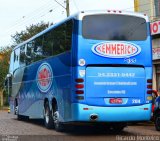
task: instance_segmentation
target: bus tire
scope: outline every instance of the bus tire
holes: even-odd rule
[[[64,131],[64,126],[59,120],[59,113],[57,105],[58,104],[54,105],[53,110],[54,108],[53,113],[53,115],[54,127],[57,132],[61,132]]]
[[[46,128],[48,129],[52,129],[54,126],[52,115],[52,111],[51,111],[49,106],[49,102],[47,101],[44,106],[44,123]]]
[[[157,131],[160,131],[160,114],[157,114],[155,118],[155,127]]]
[[[20,115],[19,113],[18,102],[15,106],[15,112],[14,110],[16,117],[17,115],[17,119],[20,120],[25,120],[23,121],[29,120],[29,117],[28,116]]]
[[[14,115],[18,115],[18,104],[17,99],[15,99],[14,104]]]
[[[17,118],[19,120],[24,121],[28,121],[29,119],[29,117],[28,116],[20,115],[18,113]]]

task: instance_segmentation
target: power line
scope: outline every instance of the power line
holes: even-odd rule
[[[48,3],[47,3],[39,8],[35,10],[29,14],[23,17],[23,19],[21,18],[15,25],[10,28],[9,28],[7,32],[12,31],[10,30],[16,27],[22,26],[26,24],[32,20],[35,19],[37,20],[37,18],[46,16],[48,13],[54,13],[55,11],[55,9],[59,8],[56,6],[51,5],[54,3],[51,1]],[[153,4],[153,2],[148,2],[144,4],[140,4],[139,6],[136,7],[142,7],[148,5]],[[54,0],[55,2],[64,9],[66,9],[65,6],[64,6],[59,2],[57,3],[57,0]],[[123,9],[122,10],[124,11],[128,9],[135,8],[135,5],[134,7],[130,7]],[[78,6],[76,4],[74,0],[73,1],[75,6],[78,10]],[[152,9],[148,9],[144,10],[143,11],[141,10],[140,12],[146,11],[150,11]],[[156,17],[152,15],[151,15],[150,17]],[[31,14],[33,15],[29,17],[28,15],[32,15]],[[53,11],[50,11],[51,10]]]
[[[57,4],[58,3],[61,7],[63,7],[64,9],[67,9],[63,5],[58,2],[57,2],[57,0],[55,0]],[[149,4],[149,3],[143,4],[143,5],[139,5],[139,6],[143,6]],[[126,10],[134,7],[127,8],[122,10]],[[42,9],[42,7],[38,8],[37,10]],[[32,17],[34,17],[35,20],[35,16],[32,14]],[[74,0],[73,0],[74,4],[76,5]],[[23,18],[26,18],[27,16],[24,16]],[[19,22],[17,23],[19,25],[19,24],[22,24]],[[15,27],[16,24],[15,23],[13,27]],[[36,14],[38,14],[39,15],[39,13],[36,12]],[[31,17],[28,18],[31,19]],[[47,4],[46,6],[48,6]],[[35,11],[37,11],[35,10]],[[43,13],[41,12],[43,14]],[[23,22],[24,23],[24,21]],[[49,4],[50,5],[50,4]],[[48,8],[48,7],[47,8]],[[33,18],[32,18],[33,19]],[[21,19],[20,20],[21,20]],[[26,19],[25,19],[26,20]]]
[[[51,11],[51,8],[53,13],[53,9],[54,9],[58,6],[54,6],[53,8],[53,2],[51,6],[51,4],[44,5],[46,6],[42,9],[42,6],[40,11],[39,9],[41,8],[36,9],[39,10],[39,11],[34,14],[32,12],[32,16],[28,17],[30,16],[24,16],[22,20],[22,17],[18,22],[17,20],[17,24],[16,22],[12,27],[7,30],[7,32],[14,28],[15,27],[20,26],[18,25],[22,26],[22,25],[27,23],[29,20],[29,23],[32,19],[36,19],[37,16],[39,16],[39,17],[43,15],[41,14],[45,15],[43,14],[47,12],[44,11],[47,11],[48,12],[50,8]],[[48,9],[43,9],[46,8]]]
[[[66,12],[67,18],[70,14],[69,9],[69,0],[64,1],[66,2],[66,7],[65,7],[60,3],[56,0],[53,0],[58,4],[67,11]]]
[[[54,0],[54,1],[66,10],[66,7],[65,7],[60,3],[56,0]]]
[[[58,1],[58,5],[59,3],[61,7],[62,7],[65,9],[64,5],[63,7],[62,5],[63,4],[60,4]],[[132,8],[134,7],[132,7],[125,9],[122,10],[126,10]],[[139,6],[143,6],[148,4],[150,3],[147,3],[145,4]],[[35,16],[33,15],[31,16],[34,16],[34,20],[35,18]],[[44,14],[42,12],[40,13]],[[42,15],[40,16],[41,18],[42,16]],[[26,18],[26,16],[23,17]],[[31,17],[28,18],[31,19]],[[20,24],[22,23],[17,23]],[[37,14],[39,15],[39,13]],[[57,2],[56,0],[55,1]],[[75,4],[75,1],[74,2]],[[43,15],[43,16],[44,16],[45,15]],[[33,19],[33,18],[32,17],[32,19]],[[24,21],[23,22],[24,24]],[[15,25],[14,24],[14,26],[15,26]]]
[[[39,11],[34,14],[32,13],[34,12],[31,13],[26,16],[24,16],[22,20],[22,18],[17,21],[17,23],[16,23],[8,29],[5,33],[11,32],[15,27],[19,27],[25,25],[30,22],[31,24],[31,20],[32,22],[34,18],[34,22],[36,18],[37,20],[37,18],[46,16],[48,13],[52,13],[56,11],[54,10],[58,8],[54,3],[54,8],[53,6],[53,2],[52,0],[52,5],[49,3],[45,4],[45,6],[41,6],[41,7],[33,11]],[[29,17],[27,16],[32,14],[32,16],[30,17],[26,19],[26,17]],[[45,9],[46,8],[48,9]],[[45,12],[46,11],[48,12]]]
[[[35,10],[24,16],[18,20],[16,22],[14,25],[20,22],[19,21],[22,21],[22,18],[28,17],[29,15],[32,15],[33,16],[33,13],[36,13],[43,9],[42,8],[44,9],[46,7],[50,6],[50,3],[52,4],[54,2],[51,0],[50,3],[47,3],[44,5],[38,8]],[[51,2],[52,2],[52,3]]]

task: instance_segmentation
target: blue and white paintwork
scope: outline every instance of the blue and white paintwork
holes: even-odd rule
[[[151,114],[151,101],[147,100],[147,96],[151,96],[147,92],[147,79],[152,79],[152,55],[150,31],[148,18],[142,14],[121,12],[117,14],[132,15],[146,19],[148,31],[147,39],[144,41],[130,41],[116,42],[112,41],[113,44],[118,43],[122,43],[127,45],[131,45],[135,47],[135,51],[133,54],[129,55],[112,56],[99,53],[96,49],[97,45],[110,43],[110,41],[93,40],[89,39],[84,39],[82,35],[82,20],[84,15],[99,14],[109,14],[105,11],[94,11],[90,12],[83,12],[70,17],[63,21],[64,22],[73,19],[74,23],[72,42],[72,50],[34,63],[22,68],[19,68],[10,73],[13,75],[13,89],[16,89],[12,95],[10,103],[12,113],[14,110],[14,99],[17,98],[19,105],[19,113],[22,115],[26,115],[32,118],[43,118],[43,112],[44,100],[47,98],[52,109],[52,99],[55,98],[58,104],[59,113],[61,122],[75,122],[79,121],[84,122],[90,122],[90,114],[97,114],[99,118],[98,118],[97,122],[117,122],[140,121],[150,120]],[[40,86],[37,76],[42,67],[48,68],[50,73],[49,82],[45,87]],[[78,95],[74,92],[77,90],[75,87],[77,78],[83,78],[84,89],[84,94]],[[59,23],[54,25],[25,42],[15,48],[16,49],[39,36],[56,27],[61,23]],[[109,98],[118,98],[122,98],[122,104],[109,104]],[[83,96],[84,99],[78,101],[77,96]],[[135,61],[125,61],[129,59]]]

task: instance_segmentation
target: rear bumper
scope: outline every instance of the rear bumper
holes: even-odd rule
[[[90,117],[92,114],[97,115],[98,115],[98,119],[95,121],[100,122],[124,122],[141,121],[147,121],[151,119],[151,108],[152,104],[147,104],[139,106],[125,107],[105,107],[89,106],[84,104],[74,103],[72,105],[72,121],[79,121],[86,122],[90,121]]]

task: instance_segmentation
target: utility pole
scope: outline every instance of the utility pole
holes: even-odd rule
[[[66,0],[66,8],[67,18],[70,14],[69,9],[69,0]]]
[[[69,0],[63,1],[66,2],[66,6],[64,6],[56,0],[53,0],[67,11],[66,12],[67,18],[70,14],[69,9]],[[51,10],[48,12],[53,12]]]

